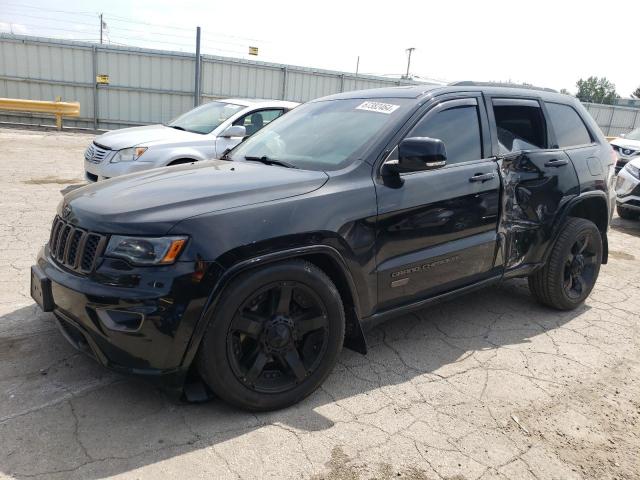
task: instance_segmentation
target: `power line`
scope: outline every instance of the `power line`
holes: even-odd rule
[[[114,21],[118,21],[128,23],[132,23],[140,25],[161,27],[164,28],[171,28],[177,30],[181,30],[191,32],[193,32],[193,28],[180,27],[164,24],[151,23],[134,20],[124,17],[116,16],[118,15],[107,14],[109,20]],[[256,42],[260,42],[262,40],[247,37],[243,37],[226,34],[214,33],[212,35],[220,36],[239,39],[244,40],[248,40]]]
[[[81,33],[83,34],[90,33],[87,29],[79,30],[73,30],[65,28],[54,27],[34,25],[21,22],[14,22],[6,20],[0,20],[1,21],[9,24],[10,25],[21,25],[26,27],[47,30],[54,30],[67,32],[76,34]]]
[[[106,21],[111,21],[129,23],[139,25],[151,26],[188,32],[192,32],[194,28],[181,27],[165,24],[152,23],[135,20],[106,12],[104,15]],[[39,7],[21,4],[5,3],[5,4],[12,8],[24,8],[55,13],[59,13],[95,17],[100,14],[83,11],[72,11]],[[234,38],[240,40],[245,40],[253,42],[261,42],[261,40],[253,38],[217,33],[210,33],[210,35],[223,37]],[[26,16],[26,14],[22,14],[18,12],[12,14]],[[49,20],[49,17],[40,17],[38,18]],[[117,27],[123,29],[126,27]]]
[[[41,11],[45,11],[68,14],[89,16],[96,17],[96,12],[71,11],[54,9],[50,9],[38,6],[33,6],[22,4],[17,4],[8,2],[10,3],[5,3],[6,6],[24,8],[37,10]]]
[[[65,23],[70,23],[76,25],[84,25],[94,27],[95,25],[94,23],[80,22],[67,20],[57,19],[49,17],[38,16],[19,13],[14,13],[10,14],[19,17],[25,17],[35,19],[46,20],[50,22]],[[17,23],[16,21],[11,23]]]
[[[150,35],[158,35],[164,37],[169,37],[183,39],[192,40],[193,36],[191,35],[178,35],[170,33],[151,31],[141,29],[121,27],[117,25],[113,25],[111,19],[109,19],[109,24],[104,30],[105,32],[114,30],[138,33],[142,33]],[[91,23],[72,21],[52,18],[34,15],[30,15],[20,13],[14,14],[18,17],[23,17],[35,19],[46,20],[49,22],[61,23],[68,26],[79,25],[88,26],[94,28],[95,24]],[[213,40],[217,43],[228,45],[244,47],[248,45],[248,42],[242,43],[232,42],[221,40]],[[2,20],[11,23],[18,23],[6,20]],[[141,37],[130,36],[130,38],[139,38]],[[42,26],[42,28],[49,28],[46,26]]]

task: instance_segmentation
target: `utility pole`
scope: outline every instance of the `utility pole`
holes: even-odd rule
[[[194,107],[198,106],[200,102],[200,91],[201,87],[200,82],[201,73],[200,72],[201,64],[200,45],[201,33],[201,29],[198,25],[196,32],[196,44],[195,67],[195,75],[194,98]]]
[[[103,44],[103,29],[104,25],[103,20],[103,13],[101,13],[99,17],[100,21],[100,44]]]
[[[357,59],[356,69],[355,74],[354,87],[357,88],[357,82],[359,70],[359,64],[360,56],[358,56]]]
[[[409,79],[410,64],[412,52],[416,49],[413,47],[411,47],[406,50],[408,53],[408,59],[407,68],[406,72],[405,79]]]

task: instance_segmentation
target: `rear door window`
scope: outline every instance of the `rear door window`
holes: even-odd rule
[[[565,148],[591,144],[593,140],[583,121],[575,110],[571,106],[555,103],[545,102],[551,125],[555,133],[559,148]]]
[[[493,99],[493,108],[500,153],[505,154],[525,150],[547,149],[547,139],[546,126],[542,110],[538,102],[534,100],[512,99]]]

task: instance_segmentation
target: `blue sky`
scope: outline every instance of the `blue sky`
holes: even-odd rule
[[[148,0],[128,1],[67,0],[63,2],[40,0],[0,0],[0,31],[69,38],[97,40],[99,29],[98,14],[102,11],[107,25],[105,41],[162,49],[193,51],[196,24],[203,28],[203,51],[207,53],[248,58],[248,46],[260,47],[258,59],[328,69],[354,71],[360,55],[360,73],[403,74],[406,68],[406,48],[413,47],[411,74],[447,81],[466,79],[527,82],[542,86],[573,91],[578,78],[591,75],[606,76],[616,84],[619,95],[628,96],[640,83],[640,69],[636,68],[638,33],[629,27],[616,27],[625,19],[640,18],[640,1],[626,0],[568,2],[545,0],[526,2],[496,0],[474,1],[402,1],[396,2],[325,0],[321,2],[281,1],[253,1]]]

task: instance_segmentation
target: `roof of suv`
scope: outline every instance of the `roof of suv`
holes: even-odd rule
[[[418,99],[427,95],[437,93],[481,91],[485,93],[505,95],[538,97],[547,100],[553,100],[566,102],[573,97],[558,93],[554,90],[534,87],[506,84],[470,82],[459,82],[446,85],[421,84],[417,85],[368,89],[340,93],[324,97],[318,100],[382,98],[397,98]]]

